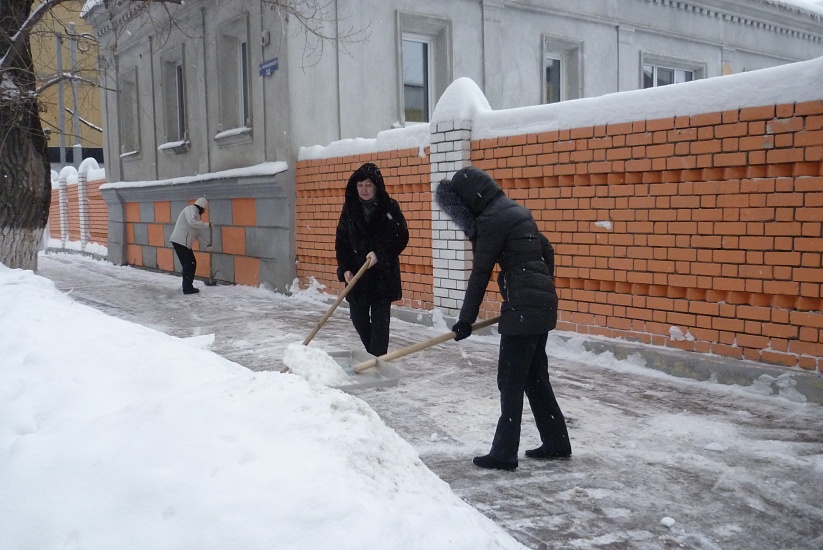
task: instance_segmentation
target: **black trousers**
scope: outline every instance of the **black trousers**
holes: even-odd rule
[[[196,259],[192,249],[177,243],[172,243],[174,249],[181,264],[182,270],[182,288],[184,292],[192,290],[196,269]]]
[[[490,453],[492,457],[499,460],[512,462],[517,460],[520,437],[524,393],[528,398],[542,443],[560,452],[571,451],[565,419],[558,405],[549,380],[547,356],[545,350],[548,332],[536,335],[501,335],[497,379],[500,392],[501,411]]]
[[[391,311],[391,301],[382,301],[374,304],[367,304],[349,303],[351,321],[368,353],[377,356],[386,355],[388,348]]]

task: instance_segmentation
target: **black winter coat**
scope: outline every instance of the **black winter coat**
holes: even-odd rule
[[[551,244],[539,230],[529,210],[507,197],[495,181],[482,170],[470,167],[459,170],[452,180],[445,180],[438,185],[435,194],[436,201],[444,211],[466,234],[472,243],[473,265],[459,319],[471,323],[475,322],[489,281],[496,262],[501,267],[498,283],[503,300],[498,330],[500,334],[513,335],[543,334],[556,327],[558,302],[554,281],[554,253]]]
[[[349,270],[355,275],[365,262],[367,253],[375,251],[378,262],[364,273],[346,297],[349,302],[360,304],[372,304],[383,301],[394,301],[402,298],[399,256],[408,244],[409,234],[406,221],[397,202],[388,195],[382,175],[377,166],[371,163],[366,163],[353,173],[347,184],[344,203],[336,232],[335,248],[338,265],[337,273],[339,281],[345,282],[344,273]],[[357,190],[357,182],[370,178],[376,187],[376,206],[367,223]]]

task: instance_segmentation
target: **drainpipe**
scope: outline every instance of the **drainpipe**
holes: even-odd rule
[[[616,31],[616,53],[617,57],[616,64],[616,91],[620,93],[620,27],[619,25],[615,27]]]
[[[207,85],[200,86],[203,92],[203,105],[206,113],[205,120],[206,140],[205,145],[206,163],[207,161],[206,173],[212,172],[211,165],[211,150],[212,136],[210,126],[209,106],[208,104]],[[203,79],[204,83],[208,81],[207,44],[207,40],[206,17],[205,8],[201,8],[202,47],[203,57],[202,63]]]
[[[339,32],[339,19],[338,0],[335,0],[335,36],[336,40],[334,45],[336,53],[336,62],[337,94],[337,107],[338,129],[338,140],[342,139],[342,111],[341,96],[340,61]]]
[[[152,135],[153,141],[151,155],[152,155],[155,172],[154,178],[155,180],[159,179],[158,150],[158,134],[159,130],[157,124],[153,124],[154,128]],[[152,83],[156,82],[155,77],[155,72],[154,55],[150,55],[154,50],[153,45],[154,39],[150,35],[149,40],[149,48],[150,78]],[[151,98],[152,118],[155,118],[157,111],[156,104],[157,100],[156,95],[156,88],[153,84],[151,87]],[[139,89],[137,93],[139,94]]]

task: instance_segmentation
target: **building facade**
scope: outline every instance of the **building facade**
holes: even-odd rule
[[[107,199],[111,205],[110,250],[111,261],[130,263],[123,225],[125,198],[148,200],[156,193],[182,208],[193,191],[230,203],[251,198],[249,190],[261,190],[278,215],[271,223],[274,232],[254,239],[278,238],[277,258],[261,258],[270,265],[254,279],[281,289],[295,277],[295,166],[300,148],[375,135],[384,130],[428,122],[444,90],[457,78],[468,77],[478,84],[493,109],[511,109],[726,75],[823,56],[823,30],[819,13],[769,1],[586,0],[573,3],[559,0],[504,1],[500,0],[335,0],[302,25],[300,16],[263,0],[194,0],[183,3],[142,3],[107,0],[88,3],[84,13],[99,39],[108,184]],[[269,187],[258,173],[248,186],[241,170],[274,162],[287,166],[268,175]],[[163,185],[233,170],[230,183],[210,175],[193,187]]]
[[[31,44],[37,79],[40,84],[54,81],[59,74],[71,74],[78,78],[60,80],[44,89],[39,96],[41,119],[49,141],[49,156],[53,170],[58,172],[67,165],[78,167],[84,158],[94,158],[100,166],[104,165],[100,90],[94,83],[96,79],[98,54],[97,41],[91,27],[80,15],[81,3],[67,2],[53,7],[31,34]]]

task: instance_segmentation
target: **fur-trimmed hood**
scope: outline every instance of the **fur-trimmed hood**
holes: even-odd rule
[[[435,191],[435,201],[440,207],[465,234],[470,239],[474,239],[476,232],[475,226],[477,218],[494,198],[504,193],[493,178],[480,169],[469,167],[458,171],[451,180],[445,179],[440,182]]]

